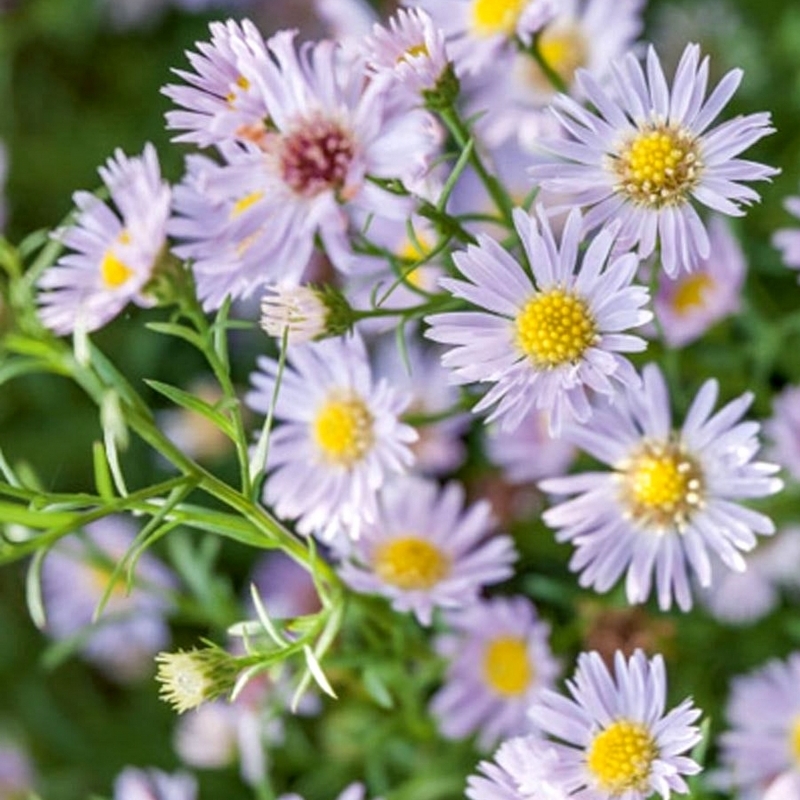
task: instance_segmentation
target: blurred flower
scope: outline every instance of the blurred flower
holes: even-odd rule
[[[459,73],[478,73],[505,51],[515,49],[517,37],[527,44],[533,35],[552,19],[556,12],[556,3],[551,0],[403,0],[403,5],[420,7],[430,14],[434,22],[445,34],[448,48]]]
[[[515,430],[509,431],[498,425],[491,425],[486,428],[485,441],[486,454],[490,461],[500,466],[506,479],[511,483],[518,484],[533,482],[546,477],[554,477],[562,475],[566,472],[575,456],[575,447],[563,438],[555,438],[549,434],[546,412],[535,408],[527,413]]]
[[[314,6],[316,13],[325,24],[329,32],[329,37],[342,42],[347,46],[354,42],[360,44],[364,37],[368,36],[377,20],[375,11],[367,0],[314,0]]]
[[[557,762],[557,753],[538,737],[530,736],[510,739],[502,744],[495,754],[492,762],[483,761],[478,764],[479,774],[468,777],[466,796],[470,800],[567,800],[568,796],[561,787],[551,782],[550,775]]]
[[[114,791],[113,800],[194,800],[197,796],[197,783],[194,777],[184,772],[169,774],[157,769],[141,769],[127,766],[117,777],[114,783]]]
[[[784,661],[774,660],[747,675],[733,678],[726,714],[730,730],[723,732],[718,739],[721,767],[713,782],[737,792],[747,800],[761,800],[768,785],[786,770],[796,769],[800,752],[800,694],[797,689],[800,684],[800,653],[794,652]]]
[[[166,226],[171,199],[171,191],[168,184],[162,180],[156,150],[148,143],[140,157],[128,158],[119,149],[99,172],[114,204],[115,210],[92,193],[76,192],[73,199],[78,209],[74,225],[57,231],[52,235],[72,251],[43,273],[38,283],[40,290],[40,316],[45,325],[58,334],[66,334],[75,330],[92,331],[105,325],[131,301],[141,306],[152,306],[153,300],[142,291],[153,276],[153,271],[166,243]]]
[[[91,627],[95,612],[108,586],[114,568],[134,542],[135,528],[123,517],[107,517],[87,526],[83,535],[73,535],[60,540],[48,553],[42,564],[42,592],[47,621],[46,632],[57,640],[75,637],[85,658],[100,667],[107,676],[118,681],[136,680],[151,672],[153,655],[169,643],[170,633],[164,617],[171,605],[167,594],[175,588],[176,580],[172,572],[147,551],[138,558],[131,591],[127,591],[124,571],[112,588],[102,615],[95,626]]]
[[[356,213],[405,220],[411,205],[409,198],[384,190],[373,178],[412,181],[424,174],[441,135],[431,116],[397,101],[386,85],[367,81],[364,64],[328,40],[296,48],[293,31],[282,31],[270,38],[263,56],[236,58],[235,68],[248,95],[253,92],[265,110],[258,124],[236,128],[235,136],[245,141],[244,147],[229,139],[219,144],[223,164],[197,156],[187,161],[187,177],[175,192],[175,216],[170,231],[182,242],[173,249],[180,258],[192,260],[200,298],[208,311],[219,307],[226,296],[243,297],[272,282],[299,283],[319,240],[335,268],[347,273],[354,261],[350,238],[351,216]],[[201,96],[185,100],[198,112],[207,104]],[[219,88],[208,95],[215,108],[220,104]]]
[[[577,546],[569,567],[580,574],[579,583],[605,593],[626,572],[626,595],[632,604],[647,601],[655,577],[659,607],[666,611],[674,599],[683,611],[692,606],[688,573],[694,572],[701,586],[711,585],[710,553],[716,553],[727,568],[742,572],[747,566],[740,552],[754,548],[757,534],[768,535],[775,531],[771,519],[734,501],[771,495],[783,488],[781,480],[773,476],[778,466],[752,460],[759,449],[757,422],[740,421],[754,397],[748,392],[711,415],[719,390],[717,380],[707,380],[696,396],[679,431],[672,428],[669,392],[658,366],[650,364],[643,369],[643,388],[630,391],[595,412],[591,426],[572,426],[564,435],[603,463],[609,464],[614,471],[587,473],[542,481],[540,485],[547,492],[577,496],[545,511],[543,520],[558,531],[557,541],[571,541]]]
[[[442,364],[453,371],[453,380],[460,383],[487,382],[495,384],[473,408],[476,413],[495,406],[486,421],[500,420],[501,426],[513,431],[531,409],[548,410],[551,434],[557,435],[563,421],[588,419],[591,413],[586,391],[589,387],[602,394],[614,395],[614,381],[626,385],[638,385],[639,379],[630,363],[618,353],[644,350],[645,340],[622,332],[649,321],[651,313],[642,309],[648,298],[647,289],[630,285],[638,265],[637,257],[629,253],[607,262],[616,234],[604,229],[589,245],[578,268],[582,219],[577,209],[571,213],[558,248],[544,210],[539,209],[539,223],[518,208],[513,218],[534,278],[493,239],[479,234],[478,244],[454,255],[456,265],[469,282],[447,278],[441,280],[442,287],[481,310],[443,313],[428,317],[427,337],[452,346],[442,357]]]
[[[283,423],[271,433],[267,466],[270,471],[264,489],[264,500],[283,519],[297,519],[296,528],[302,534],[319,534],[328,539],[342,531],[355,538],[362,524],[375,519],[377,512],[376,495],[388,475],[405,471],[414,460],[409,445],[418,437],[411,427],[400,422],[399,415],[407,408],[410,398],[383,380],[374,381],[364,345],[359,336],[307,343],[291,350],[282,378],[273,415]],[[251,378],[254,389],[245,396],[248,406],[265,415],[271,407],[279,363],[263,356]]]
[[[389,483],[381,494],[378,516],[363,528],[361,537],[352,543],[352,555],[337,568],[341,577],[354,590],[364,593],[379,594],[389,598],[394,609],[401,612],[412,611],[421,625],[430,625],[434,608],[458,608],[474,602],[483,587],[509,578],[516,555],[511,538],[505,535],[491,534],[492,520],[489,504],[482,501],[464,509],[464,491],[460,484],[452,481],[441,488],[434,482],[411,476]]]
[[[339,794],[336,800],[365,800],[366,794],[366,790],[363,784],[359,783],[352,783]],[[277,800],[303,800],[302,796],[293,793],[281,795]]]
[[[768,455],[787,470],[795,481],[800,481],[800,386],[787,386],[778,394],[773,397],[772,404],[773,416],[764,423],[764,431],[770,442]]]
[[[0,739],[0,800],[26,800],[34,791],[34,774],[33,767],[27,753],[20,748],[17,744],[5,739]]]
[[[772,240],[773,245],[780,250],[785,265],[793,269],[800,269],[800,227],[780,229],[774,233]],[[785,199],[784,208],[795,217],[800,219],[800,197],[793,196]]]
[[[654,48],[647,53],[647,76],[632,52],[613,65],[614,94],[601,87],[590,74],[580,69],[575,80],[579,89],[598,110],[592,113],[563,94],[554,103],[555,114],[574,138],[547,140],[541,145],[568,162],[533,166],[530,173],[548,189],[568,195],[572,203],[591,206],[584,223],[588,231],[618,220],[622,223],[619,246],[622,250],[636,246],[642,259],[652,254],[658,241],[663,266],[669,276],[695,269],[711,252],[707,231],[691,201],[696,201],[724,214],[743,216],[742,206],[759,200],[759,195],[741,182],[769,179],[780,171],[736,156],[773,130],[768,113],[744,115],[707,130],[733,95],[742,78],[742,70],[731,70],[704,102],[708,73],[708,57],[701,62],[698,45],[687,45],[670,90]]]
[[[661,325],[665,341],[672,347],[681,347],[699,338],[717,321],[739,311],[746,268],[746,262],[742,250],[724,218],[715,215],[708,226],[710,253],[708,257],[700,260],[693,272],[672,278],[662,274],[654,301],[655,313]]]
[[[310,573],[282,551],[273,551],[259,559],[254,568],[250,580],[256,588],[264,606],[271,618],[284,619],[313,614],[321,609],[319,596]]]
[[[588,622],[588,628],[583,638],[584,649],[597,651],[608,667],[612,669],[616,652],[620,651],[626,657],[631,656],[635,650],[641,649],[647,654],[662,652],[665,645],[674,638],[676,625],[670,620],[650,615],[641,607],[611,608],[595,603],[586,603],[580,607],[581,616]]]
[[[762,796],[762,800],[796,800],[800,795],[800,772],[795,768],[784,773],[771,782],[767,790]]]
[[[477,732],[480,748],[487,749],[501,739],[531,731],[527,708],[543,689],[552,687],[560,669],[550,650],[549,641],[550,627],[539,619],[535,607],[524,597],[497,597],[477,602],[459,611],[448,613],[445,622],[452,631],[436,638],[435,649],[449,661],[443,686],[432,698],[429,708],[446,738],[460,739]]]
[[[665,714],[667,691],[665,666],[661,655],[648,660],[642,651],[636,651],[629,660],[618,652],[613,676],[597,653],[581,653],[574,679],[566,683],[572,699],[546,690],[530,708],[530,717],[540,729],[558,740],[550,743],[558,757],[550,772],[552,779],[569,791],[569,796],[583,800],[644,800],[656,792],[666,799],[673,793],[688,793],[688,787],[683,776],[697,774],[702,768],[692,759],[683,755],[701,740],[699,729],[693,724],[701,714],[689,698]]]

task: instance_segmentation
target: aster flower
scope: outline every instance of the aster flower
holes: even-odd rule
[[[117,777],[114,783],[114,791],[113,800],[146,800],[150,798],[159,798],[159,800],[194,800],[197,796],[197,783],[194,777],[184,772],[178,772],[170,774],[157,769],[141,769],[127,766]]]
[[[581,92],[597,109],[597,113],[587,110],[567,96],[559,96],[554,105],[556,116],[573,138],[544,141],[543,146],[566,162],[533,166],[530,173],[546,188],[567,195],[572,203],[588,207],[585,228],[590,231],[617,219],[622,223],[619,246],[624,249],[636,246],[642,259],[652,254],[658,243],[665,272],[673,277],[681,270],[691,271],[711,254],[708,233],[692,201],[727,215],[742,216],[742,207],[758,200],[760,196],[743,182],[768,179],[779,171],[736,156],[773,130],[768,113],[744,115],[710,129],[711,124],[733,95],[742,77],[742,70],[731,70],[705,100],[709,66],[707,56],[701,63],[699,46],[687,45],[676,71],[670,90],[654,48],[648,48],[645,71],[632,53],[612,65],[614,93],[600,86],[589,73],[578,69],[575,82]]]
[[[527,44],[533,35],[552,19],[556,12],[556,4],[551,0],[404,0],[404,5],[420,7],[430,14],[435,23],[444,33],[458,73],[477,74],[502,52],[516,47],[516,38]]]
[[[173,141],[192,142],[204,147],[236,139],[247,141],[264,135],[266,131],[265,119],[269,116],[264,99],[242,72],[241,64],[248,63],[256,70],[269,59],[263,37],[249,20],[210,23],[211,42],[197,42],[197,53],[188,52],[187,56],[194,72],[177,69],[172,71],[188,85],[167,85],[161,90],[180,108],[166,113],[167,129],[183,131]]]
[[[773,246],[780,250],[784,263],[792,269],[800,269],[800,228],[795,227],[777,230],[772,239]],[[800,218],[800,196],[787,197],[784,203],[785,209],[796,218]]]
[[[330,40],[295,48],[293,32],[282,31],[265,43],[269,57],[256,63],[247,58],[237,62],[237,69],[263,102],[270,123],[264,131],[253,133],[251,144],[242,147],[230,142],[221,144],[222,164],[197,156],[187,161],[187,176],[175,194],[175,214],[170,231],[182,242],[173,249],[180,258],[192,260],[199,294],[206,309],[218,308],[226,296],[247,297],[257,288],[274,282],[299,283],[319,238],[335,268],[346,272],[354,265],[350,237],[354,217],[361,215],[406,219],[410,200],[383,189],[370,178],[416,180],[427,170],[429,158],[439,143],[439,130],[429,115],[395,100],[385,85],[367,80],[363,62],[346,56]]]
[[[711,248],[708,258],[700,259],[695,270],[688,274],[680,274],[674,277],[662,276],[654,300],[655,313],[660,322],[665,341],[672,347],[681,347],[699,338],[717,321],[739,311],[742,289],[747,265],[742,250],[724,218],[715,215],[707,227]]]
[[[756,534],[773,534],[775,526],[767,516],[741,505],[738,500],[767,496],[780,490],[783,482],[774,476],[778,466],[753,460],[759,449],[757,422],[740,421],[754,397],[748,392],[712,414],[719,390],[717,380],[707,380],[696,396],[679,431],[673,428],[667,387],[659,368],[651,363],[643,370],[643,388],[630,391],[596,412],[591,426],[573,426],[565,434],[571,441],[612,468],[612,472],[596,472],[545,480],[540,485],[546,492],[577,495],[543,513],[544,522],[558,531],[557,540],[572,542],[576,548],[569,567],[580,574],[579,583],[604,593],[626,572],[626,593],[630,603],[645,602],[655,580],[659,606],[666,611],[674,599],[683,611],[692,607],[689,574],[694,573],[701,586],[711,585],[710,553],[715,553],[727,568],[742,572],[746,567],[741,551],[750,551],[756,545]]]
[[[656,656],[648,661],[642,650],[636,650],[629,660],[617,651],[612,676],[598,653],[584,653],[579,656],[575,677],[566,683],[571,699],[547,690],[530,708],[531,718],[543,733],[556,738],[551,744],[557,755],[557,761],[550,771],[551,779],[576,800],[645,800],[656,792],[666,800],[674,793],[688,793],[688,787],[683,776],[697,774],[701,768],[695,761],[684,754],[700,741],[699,729],[694,725],[701,713],[688,699],[666,713],[666,673],[662,656]]]
[[[784,661],[775,660],[747,675],[734,678],[726,711],[726,716],[730,730],[723,732],[718,739],[722,767],[714,777],[715,782],[737,791],[747,800],[761,800],[769,784],[785,771],[796,767],[800,753],[800,695],[797,690],[800,679],[800,653],[794,652]]]
[[[280,339],[286,334],[288,344],[297,344],[323,337],[327,331],[327,320],[329,313],[323,293],[309,286],[293,286],[278,285],[267,288],[261,302],[261,314],[260,325],[267,334]]]
[[[78,210],[74,225],[58,231],[53,235],[73,252],[63,255],[56,264],[45,271],[39,281],[40,316],[45,325],[58,334],[66,334],[78,329],[92,331],[105,325],[131,301],[145,307],[154,303],[143,291],[152,276],[154,268],[166,242],[166,226],[171,199],[170,187],[162,179],[155,149],[148,143],[140,157],[129,158],[119,150],[98,171],[114,205],[114,209],[89,192],[78,192],[72,197]]]
[[[524,597],[497,597],[487,601],[481,601],[446,616],[446,624],[453,631],[436,638],[435,649],[449,661],[443,686],[432,698],[430,708],[442,733],[449,738],[460,739],[477,732],[480,748],[487,749],[501,739],[531,731],[526,709],[544,688],[551,688],[560,670],[549,648],[549,625],[541,621],[534,606]]]
[[[122,558],[134,541],[135,531],[123,517],[108,517],[87,526],[83,536],[69,536],[61,540],[49,551],[42,564],[42,592],[47,621],[46,632],[57,640],[88,633],[81,645],[81,653],[113,679],[119,681],[136,680],[151,670],[153,655],[169,643],[170,633],[164,617],[171,606],[166,594],[175,587],[175,575],[147,551],[137,560],[134,588],[127,592],[124,576],[115,585],[96,627],[89,631],[96,610],[107,588],[113,566]]]
[[[764,423],[764,430],[770,442],[769,456],[787,470],[795,481],[800,481],[800,386],[789,385],[773,398],[773,416]]]
[[[353,543],[350,557],[339,566],[339,574],[350,587],[359,592],[379,594],[389,598],[394,609],[401,612],[412,611],[422,625],[430,625],[434,607],[458,608],[475,601],[483,586],[499,582],[510,576],[516,555],[510,536],[491,534],[492,522],[490,505],[482,500],[464,509],[464,491],[460,484],[451,482],[440,490],[436,483],[412,475],[388,484],[381,496],[377,518],[365,526],[361,537]]]
[[[398,421],[411,399],[382,380],[373,380],[363,340],[356,336],[345,339],[328,339],[299,346],[290,352],[274,411],[275,420],[284,422],[271,433],[267,469],[271,471],[265,483],[264,500],[283,519],[297,519],[296,529],[303,534],[319,533],[328,539],[341,530],[356,537],[363,522],[375,519],[377,508],[376,495],[388,475],[404,472],[414,460],[408,446],[418,437],[411,427]],[[276,361],[261,357],[258,370],[251,377],[254,388],[246,397],[246,403],[265,415],[270,409],[278,367]]]
[[[578,269],[581,217],[577,210],[571,213],[558,247],[544,212],[539,208],[539,223],[517,208],[514,219],[533,277],[490,237],[480,235],[477,244],[453,257],[465,280],[442,279],[441,286],[481,310],[436,314],[426,319],[430,326],[426,336],[453,347],[442,357],[443,365],[453,370],[453,380],[460,383],[489,382],[494,384],[472,410],[478,413],[495,406],[486,421],[500,420],[503,427],[512,431],[532,408],[550,412],[550,431],[556,436],[563,419],[587,420],[591,413],[586,388],[608,395],[615,393],[614,383],[635,386],[640,382],[630,363],[618,353],[644,350],[645,340],[622,332],[649,321],[651,313],[642,309],[649,297],[645,288],[630,285],[639,262],[631,253],[609,260],[609,253],[615,242],[615,232],[604,229],[589,245]]]
[[[366,787],[361,783],[356,782],[349,785],[337,796],[336,800],[365,800],[366,796]],[[280,796],[277,800],[304,800],[299,794],[286,794]]]
[[[495,754],[492,762],[483,761],[478,764],[478,774],[469,777],[465,796],[470,800],[567,800],[567,795],[561,787],[552,782],[551,773],[557,762],[558,756],[549,744],[534,736],[513,738],[503,743]]]
[[[392,84],[394,91],[400,90],[408,94],[412,101],[420,102],[422,92],[434,89],[447,68],[449,62],[445,46],[444,35],[441,30],[435,27],[430,16],[420,9],[400,9],[389,21],[388,28],[375,23],[371,36],[364,41],[362,48],[369,72],[378,80],[387,80]]]

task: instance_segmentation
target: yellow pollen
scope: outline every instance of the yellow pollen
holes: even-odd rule
[[[576,70],[587,65],[588,57],[588,49],[586,40],[581,30],[573,25],[550,25],[545,28],[539,37],[538,46],[540,55],[544,61],[564,82],[568,86],[572,84]],[[533,59],[526,58],[529,66],[528,75],[529,79],[539,91],[553,92],[554,90],[550,81]]]
[[[648,444],[622,468],[623,501],[632,517],[636,520],[661,527],[676,526],[681,530],[693,512],[703,503],[703,482],[700,467],[675,444]]]
[[[796,717],[790,733],[790,743],[791,751],[795,761],[796,765],[800,766],[800,716]]]
[[[312,425],[313,438],[326,460],[338,465],[349,467],[364,457],[373,444],[374,438],[372,414],[362,400],[354,396],[334,396],[325,402],[318,411]]]
[[[478,34],[486,36],[501,34],[509,36],[513,34],[527,0],[474,0],[472,12],[474,28]]]
[[[697,273],[687,277],[681,281],[672,298],[672,306],[679,315],[683,315],[689,312],[694,308],[702,308],[705,304],[705,294],[714,287],[714,280],[706,273]]]
[[[112,289],[118,288],[127,282],[134,273],[124,262],[117,257],[110,248],[104,255],[100,265],[100,271],[103,282],[107,288]]]
[[[618,178],[617,190],[626,194],[636,203],[654,208],[680,204],[697,184],[702,166],[700,162],[697,141],[687,130],[663,124],[642,129],[624,144],[616,156],[611,161],[611,168]]]
[[[502,636],[494,639],[489,643],[484,653],[483,662],[483,674],[486,681],[491,688],[498,693],[505,696],[516,696],[524,693],[530,685],[534,675],[534,670],[529,660],[525,640],[516,637]]]
[[[239,216],[259,201],[264,197],[264,191],[254,191],[244,196],[235,203],[230,212],[231,220]]]
[[[415,58],[419,56],[429,56],[429,52],[426,44],[423,42],[418,44],[410,46],[407,50],[398,57],[397,61],[398,63],[406,61],[410,58]]]
[[[515,320],[515,334],[517,346],[539,367],[550,368],[577,361],[598,338],[595,322],[584,300],[574,294],[559,288],[535,295],[527,301]]]
[[[251,85],[249,80],[241,75],[235,80],[235,86],[244,91],[247,91]],[[226,96],[227,102],[232,105],[236,98],[236,91],[232,89]]]
[[[624,720],[617,720],[596,735],[587,752],[587,766],[596,781],[598,788],[614,797],[619,796],[628,791],[647,792],[652,763],[659,754],[655,741],[645,726],[640,723]]]
[[[413,536],[408,536],[395,539],[377,548],[374,557],[374,570],[383,581],[406,591],[430,589],[442,580],[449,572],[449,559],[436,547],[426,540]]]

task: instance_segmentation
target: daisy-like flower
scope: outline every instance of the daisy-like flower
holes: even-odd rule
[[[770,441],[769,456],[787,470],[795,481],[800,481],[800,386],[789,385],[773,398],[773,416],[764,423],[764,431]]]
[[[138,679],[151,670],[153,656],[170,642],[170,631],[164,618],[171,605],[167,594],[176,587],[175,576],[165,565],[148,552],[138,559],[134,587],[128,593],[124,575],[115,583],[101,617],[81,645],[81,653],[100,668],[112,679],[123,682]],[[114,567],[134,541],[135,531],[123,517],[108,517],[86,526],[85,535],[66,537],[49,551],[42,565],[42,591],[47,620],[46,633],[59,640],[85,633],[93,621],[95,612],[106,590]]]
[[[434,89],[447,68],[449,62],[445,46],[444,33],[434,25],[430,16],[420,9],[400,9],[389,21],[388,28],[375,23],[371,36],[364,41],[363,50],[369,71],[379,80],[388,80],[395,88],[408,93],[413,101],[420,102],[421,92]]]
[[[188,52],[187,56],[194,72],[177,69],[172,71],[188,85],[167,85],[161,90],[180,108],[166,113],[168,129],[185,132],[175,137],[175,141],[192,142],[204,147],[235,139],[246,141],[265,135],[268,112],[263,98],[242,72],[240,65],[245,61],[257,69],[269,59],[263,37],[250,20],[238,21],[210,23],[211,41],[197,42],[197,53]]]
[[[741,551],[750,551],[756,545],[756,534],[769,535],[775,530],[770,518],[735,501],[748,498],[765,497],[782,489],[782,481],[774,476],[778,466],[753,460],[759,448],[758,422],[740,421],[754,397],[748,392],[712,414],[719,390],[716,379],[704,382],[679,430],[673,428],[667,387],[659,368],[651,363],[644,368],[642,389],[629,392],[595,412],[591,426],[572,426],[565,434],[577,445],[613,469],[609,472],[594,472],[546,480],[539,485],[547,492],[577,496],[545,511],[543,520],[558,531],[556,539],[573,543],[577,547],[569,566],[580,574],[579,583],[605,593],[626,572],[626,594],[631,604],[647,601],[655,578],[659,606],[666,611],[674,599],[683,611],[692,606],[689,573],[694,573],[702,587],[711,585],[710,553],[715,553],[727,568],[742,572],[746,567]]]
[[[705,100],[709,66],[707,57],[701,61],[698,45],[687,45],[670,89],[654,48],[648,48],[645,71],[632,53],[612,65],[613,91],[601,87],[589,73],[579,69],[575,81],[581,93],[596,107],[597,113],[589,111],[567,96],[559,96],[553,105],[557,117],[573,138],[547,140],[542,146],[567,162],[533,166],[530,173],[546,188],[566,195],[572,203],[589,207],[585,222],[588,231],[618,219],[621,223],[620,248],[638,247],[641,258],[649,256],[659,243],[662,263],[667,274],[674,277],[681,269],[690,271],[711,254],[708,233],[692,201],[727,215],[743,215],[742,207],[758,200],[760,196],[743,182],[768,179],[779,171],[736,156],[773,130],[768,112],[742,116],[711,128],[711,124],[733,95],[742,78],[742,70],[731,70]]]
[[[337,796],[336,800],[365,800],[366,796],[366,787],[361,783],[356,782],[349,785]],[[278,800],[304,800],[299,794],[287,794],[279,796]]]
[[[726,714],[730,730],[721,734],[718,740],[722,768],[715,776],[715,782],[737,791],[745,800],[760,800],[769,784],[786,770],[796,769],[800,760],[800,695],[797,689],[800,678],[800,653],[794,652],[784,661],[775,660],[747,675],[735,678],[732,683]]]
[[[327,539],[341,531],[356,537],[363,522],[376,519],[377,493],[387,476],[405,471],[414,462],[409,446],[418,437],[412,428],[398,420],[411,399],[382,380],[374,382],[363,341],[356,336],[310,343],[294,348],[289,354],[287,367],[283,373],[274,412],[275,419],[284,422],[271,433],[267,466],[270,473],[264,487],[264,500],[280,518],[296,520],[297,531],[304,534],[320,534]],[[256,411],[266,414],[271,407],[278,366],[275,360],[261,357],[258,370],[252,376],[253,389],[245,400]]]
[[[747,265],[741,248],[724,218],[715,215],[709,224],[708,231],[711,248],[708,258],[701,259],[693,272],[672,277],[662,275],[654,301],[655,313],[661,324],[666,342],[672,347],[681,347],[699,338],[716,322],[738,312]]]
[[[501,53],[515,48],[517,38],[527,44],[531,41],[531,37],[554,17],[557,4],[551,0],[404,0],[404,5],[420,7],[430,14],[435,24],[443,31],[456,68],[459,73],[473,74],[479,72]]]
[[[532,408],[550,412],[550,431],[556,435],[563,419],[587,420],[591,413],[586,387],[610,396],[615,392],[614,382],[636,387],[640,381],[629,361],[618,353],[644,350],[645,340],[623,332],[649,321],[652,315],[642,308],[649,300],[646,288],[630,285],[639,263],[635,255],[628,254],[609,260],[609,253],[615,242],[614,231],[604,230],[589,244],[578,269],[582,219],[577,209],[569,215],[559,248],[545,214],[539,209],[539,223],[518,208],[513,217],[534,277],[492,239],[480,234],[477,244],[453,257],[465,280],[442,279],[441,286],[480,309],[437,314],[426,319],[430,326],[426,336],[453,347],[443,355],[442,363],[453,371],[453,380],[460,383],[489,382],[494,384],[473,409],[477,413],[496,406],[486,421],[499,420],[507,430],[513,430]]]
[[[114,783],[114,791],[113,800],[147,800],[152,797],[161,800],[194,800],[197,796],[197,780],[191,775],[184,772],[178,772],[170,774],[154,768],[146,769],[127,767],[117,777]]]
[[[558,756],[550,775],[575,800],[645,800],[656,792],[666,800],[674,793],[687,793],[688,787],[683,776],[696,774],[702,768],[685,754],[702,739],[695,723],[702,712],[688,699],[666,713],[666,673],[662,656],[648,660],[642,650],[636,650],[629,660],[617,651],[613,676],[597,652],[580,654],[574,678],[566,683],[571,699],[549,690],[530,709],[531,718],[542,732],[558,740],[551,743]]]
[[[412,476],[389,483],[381,494],[378,518],[364,527],[362,535],[353,545],[350,557],[341,564],[338,571],[345,582],[357,592],[379,594],[389,598],[397,611],[412,611],[422,625],[430,625],[434,608],[459,608],[475,601],[483,586],[496,583],[510,577],[516,554],[511,537],[491,533],[493,523],[490,505],[482,500],[464,509],[464,490],[460,484],[452,482],[440,489],[435,482]]]
[[[153,301],[143,293],[166,242],[166,227],[171,201],[171,188],[161,178],[157,155],[153,145],[147,144],[141,157],[128,158],[119,149],[98,172],[110,194],[114,209],[91,193],[79,191],[72,197],[78,210],[74,225],[56,232],[54,236],[72,251],[61,257],[55,265],[44,272],[38,283],[41,320],[57,334],[67,334],[77,329],[92,331],[108,323],[131,301],[141,306],[151,306]]]
[[[346,272],[354,265],[350,237],[354,217],[407,218],[410,199],[382,189],[372,178],[415,181],[427,170],[429,157],[438,146],[441,132],[428,114],[394,98],[385,83],[368,81],[363,61],[347,56],[330,40],[295,48],[294,32],[281,31],[264,44],[269,57],[258,60],[242,58],[235,64],[249,88],[262,100],[269,123],[263,130],[246,133],[251,142],[243,147],[231,141],[221,143],[222,164],[197,156],[188,160],[187,177],[175,193],[176,218],[171,222],[171,231],[181,242],[174,250],[179,257],[192,260],[199,294],[207,310],[217,308],[227,296],[246,297],[257,288],[273,282],[299,283],[319,240],[336,268]]]
[[[503,743],[494,756],[493,761],[483,761],[478,764],[478,774],[469,777],[465,794],[470,800],[567,800],[567,793],[552,781],[552,773],[559,756],[549,745],[537,736],[513,738]]]
[[[487,601],[480,601],[464,609],[447,615],[446,622],[453,632],[437,637],[435,647],[449,662],[443,687],[432,697],[430,709],[445,737],[459,739],[478,732],[480,748],[487,749],[499,740],[532,731],[526,709],[544,688],[551,688],[560,670],[549,648],[549,625],[540,620],[534,606],[524,597],[497,597]]]
[[[772,239],[773,245],[780,250],[785,265],[793,269],[800,269],[800,228],[794,227],[777,230]],[[800,196],[793,196],[785,199],[784,204],[785,209],[796,218],[800,218]]]

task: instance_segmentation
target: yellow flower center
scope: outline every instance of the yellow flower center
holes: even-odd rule
[[[652,763],[658,754],[655,741],[645,726],[640,723],[624,720],[618,720],[600,732],[594,739],[589,748],[587,755],[587,767],[595,779],[600,790],[616,797],[628,791],[647,792]]]
[[[674,443],[648,444],[622,468],[623,500],[630,514],[635,520],[660,527],[677,526],[679,530],[683,528],[691,515],[703,502],[703,479],[699,466]]]
[[[672,298],[672,306],[679,315],[685,315],[694,308],[702,308],[705,304],[705,296],[708,291],[713,288],[715,281],[706,273],[697,273],[687,277],[680,282]]]
[[[533,668],[529,660],[525,640],[516,637],[502,636],[491,641],[485,651],[483,661],[483,674],[486,681],[491,688],[498,693],[505,696],[516,696],[525,692],[530,685],[534,674]]]
[[[326,459],[334,464],[350,467],[368,452],[374,442],[373,417],[363,401],[354,396],[334,396],[324,403],[318,411],[312,425],[313,439]]]
[[[518,21],[526,4],[526,0],[474,0],[472,9],[474,30],[480,35],[489,36],[497,34],[513,35]]]
[[[244,196],[235,203],[230,212],[230,218],[233,219],[239,216],[259,201],[264,197],[264,191],[254,191]]]
[[[442,580],[449,572],[449,559],[438,548],[427,541],[414,536],[408,536],[395,539],[377,548],[374,558],[374,570],[383,581],[404,590],[421,590],[430,589]]]
[[[112,249],[108,249],[104,255],[100,265],[100,271],[102,280],[107,289],[115,289],[125,284],[134,273],[123,261],[116,256]]]
[[[572,84],[576,70],[586,66],[588,57],[588,45],[583,33],[578,26],[567,24],[557,25],[553,24],[545,28],[540,35],[538,43],[539,53],[544,61],[564,82],[568,87]],[[554,89],[549,79],[534,60],[529,56],[525,56],[527,79],[540,91],[552,93]]]
[[[598,338],[596,325],[585,301],[576,295],[559,288],[538,294],[529,299],[515,319],[515,333],[517,346],[539,367],[550,368],[577,361]]]
[[[795,760],[796,764],[800,765],[800,717],[797,717],[791,730],[790,743],[792,754]]]
[[[690,191],[697,185],[702,165],[700,161],[697,141],[689,131],[673,126],[661,124],[643,128],[623,145],[616,156],[611,158],[611,167],[618,179],[617,190],[627,194],[633,202],[653,208],[683,203]]]
[[[251,85],[249,80],[245,77],[240,75],[235,82],[235,86],[243,91],[247,91]],[[231,106],[235,102],[237,92],[233,88],[226,96],[226,100]]]

